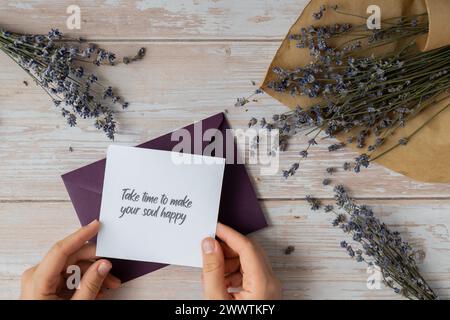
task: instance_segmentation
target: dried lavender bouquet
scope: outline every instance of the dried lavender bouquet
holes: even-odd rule
[[[312,59],[310,64],[291,70],[275,67],[272,71],[276,78],[260,89],[268,89],[296,96],[306,96],[319,102],[307,108],[299,106],[294,110],[273,117],[271,121],[262,118],[259,124],[269,129],[279,129],[281,150],[285,149],[290,137],[300,132],[312,136],[306,149],[299,152],[302,158],[308,157],[309,148],[317,143],[316,139],[322,131],[329,137],[340,135],[347,135],[347,141],[329,146],[329,151],[334,151],[353,143],[359,148],[366,149],[352,165],[356,172],[389,151],[398,146],[406,145],[416,132],[399,140],[396,145],[383,152],[373,156],[393,133],[426,108],[450,96],[450,46],[422,53],[414,46],[414,38],[429,31],[426,13],[412,16],[388,19],[382,23],[388,27],[378,30],[367,30],[365,25],[353,26],[349,24],[303,28],[299,34],[290,35],[291,41],[295,41],[298,48],[308,48]],[[400,40],[405,43],[399,48],[376,55],[371,52]],[[283,171],[285,176],[293,175],[299,166],[296,162],[291,169]],[[322,8],[316,15],[317,20],[321,18],[327,8]],[[339,39],[350,39],[333,46],[334,40]],[[335,12],[343,14],[337,7],[332,7]],[[251,125],[256,122],[252,118]]]
[[[348,194],[342,184],[334,187],[336,206],[328,205],[324,206],[324,211],[335,215],[332,225],[340,228],[351,237],[354,242],[353,246],[345,241],[340,242],[340,246],[346,250],[350,257],[361,263],[365,263],[369,267],[377,266],[381,273],[383,283],[393,289],[395,293],[400,294],[409,299],[428,300],[438,299],[436,294],[427,283],[419,272],[416,260],[417,254],[408,243],[402,240],[399,232],[390,230],[388,226],[375,217],[373,212],[367,205],[357,205]],[[313,210],[319,210],[321,206],[320,202],[311,196],[305,197]]]
[[[97,129],[104,131],[107,137],[112,140],[116,132],[116,123],[114,117],[114,105],[120,105],[124,110],[129,104],[115,93],[111,87],[101,83],[95,74],[87,72],[81,64],[108,65],[114,65],[116,60],[115,54],[98,47],[94,44],[85,44],[82,39],[76,40],[64,37],[57,29],[53,29],[46,35],[24,35],[0,29],[0,49],[21,67],[51,98],[55,106],[59,108],[62,115],[66,120],[69,126],[76,126],[77,118],[94,119],[94,124]],[[136,57],[124,58],[124,64],[141,59],[145,53],[145,49],[141,48]]]

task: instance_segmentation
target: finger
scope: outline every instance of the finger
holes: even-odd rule
[[[230,287],[234,288],[237,288],[242,287],[242,282],[243,278],[241,273],[240,272],[236,272],[229,275],[225,278],[225,282],[228,289]]]
[[[225,259],[225,274],[228,274],[233,273],[239,270],[240,268],[240,260],[238,256],[237,258],[235,258]]]
[[[80,283],[80,287],[75,293],[72,298],[74,300],[92,300],[96,298],[102,287],[103,283],[112,267],[112,264],[108,260],[102,259],[92,264],[83,276]]]
[[[266,261],[261,253],[253,243],[248,238],[236,231],[229,227],[219,223],[217,227],[216,233],[218,237],[224,241],[231,249],[239,254],[242,269],[247,273],[257,276],[265,272]]]
[[[249,241],[249,239],[243,235],[231,228],[219,222],[217,226],[216,233],[217,237],[223,241],[227,247],[227,251],[231,254],[240,254]]]
[[[92,243],[87,243],[80,249],[74,253],[69,257],[67,261],[66,266],[77,264],[77,262],[87,260],[97,260],[99,257],[96,256],[96,244]]]
[[[101,290],[100,290],[95,299],[100,299],[104,297],[104,292]]]
[[[203,263],[203,271],[202,275],[203,279],[204,295],[206,299],[218,300],[221,299],[229,299],[230,297],[226,290],[225,281],[225,263],[223,253],[220,245],[214,238],[207,238],[202,241]]]
[[[46,287],[50,286],[56,286],[57,282],[56,279],[58,279],[65,266],[70,255],[71,255],[81,248],[87,241],[91,239],[97,234],[100,225],[98,221],[94,220],[89,224],[81,228],[64,239],[57,242],[47,254],[36,270],[37,275],[36,279],[43,290],[48,289],[55,289]]]
[[[120,287],[121,285],[121,280],[110,273],[109,272],[103,283],[103,287],[105,288],[112,289],[116,289]],[[78,265],[82,274],[85,274],[90,267],[94,262],[86,261],[82,261],[78,263]]]
[[[253,245],[255,246],[256,250],[264,262],[264,264],[269,272],[273,274],[272,266],[270,261],[269,258],[260,244],[254,242]]]
[[[58,287],[58,296],[64,299],[64,300],[71,299],[75,291],[68,286],[67,279],[73,274],[67,273],[62,275],[63,277],[60,278],[60,283]],[[102,288],[99,293],[100,295],[103,289],[116,289],[121,286],[121,281],[113,275],[108,274],[103,283]],[[94,262],[90,261],[81,261],[76,264],[80,269],[80,275],[84,274]],[[70,284],[73,285],[73,283]]]
[[[229,245],[224,242],[223,241],[219,239],[220,240],[219,242],[222,248],[224,255],[225,258],[234,258],[239,257],[239,254],[235,251],[229,247]]]

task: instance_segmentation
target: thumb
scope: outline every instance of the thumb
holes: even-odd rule
[[[221,300],[230,298],[225,285],[225,267],[224,256],[220,244],[213,238],[209,237],[202,241],[203,263],[203,273],[202,275],[203,279],[204,295],[205,299],[216,300]]]
[[[75,293],[72,298],[74,300],[94,300],[97,296],[99,292],[102,287],[103,282],[107,276],[113,265],[108,261],[103,259],[97,261],[90,266],[83,276],[81,280],[80,287]]]

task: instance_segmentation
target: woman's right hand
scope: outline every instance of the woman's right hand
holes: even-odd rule
[[[248,300],[281,299],[281,287],[279,282],[273,272],[269,262],[265,254],[262,249],[248,238],[227,226],[219,223],[217,229],[217,237],[221,240],[220,242],[212,238],[207,238],[202,241],[203,263],[203,276],[204,295],[206,299],[215,299],[219,300],[226,299]]]

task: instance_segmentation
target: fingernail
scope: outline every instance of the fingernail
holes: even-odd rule
[[[112,276],[111,275],[111,279],[114,280],[112,281],[120,285],[121,284],[121,280],[119,278]]]
[[[97,272],[98,270],[99,275],[104,276],[106,276],[111,269],[112,267],[111,263],[107,262],[102,262],[98,267]]]
[[[213,253],[215,245],[214,239],[210,238],[207,238],[202,241],[202,249],[204,254],[209,254]]]
[[[90,226],[95,224],[99,221],[96,219],[92,221],[87,225]]]

